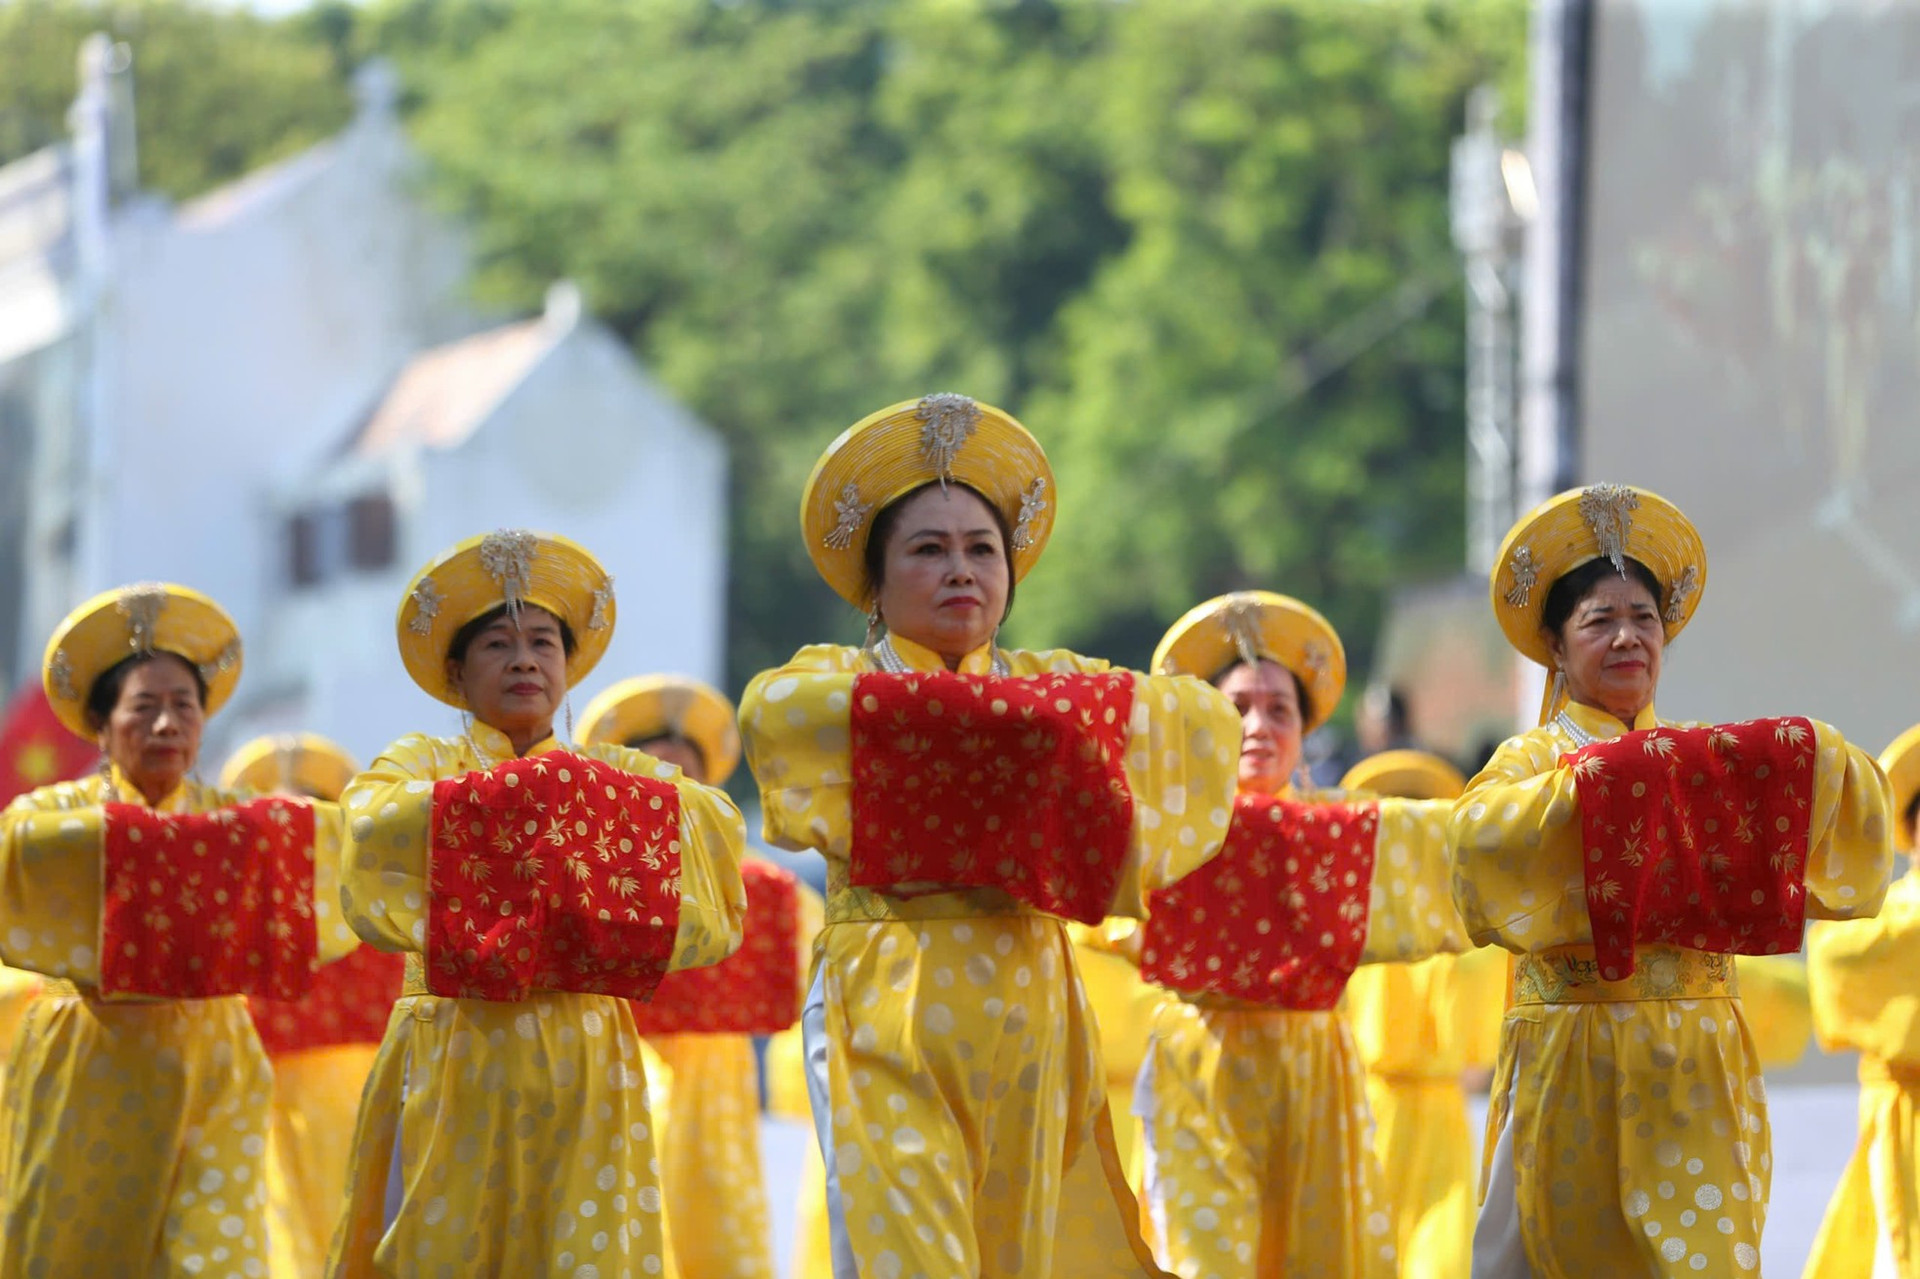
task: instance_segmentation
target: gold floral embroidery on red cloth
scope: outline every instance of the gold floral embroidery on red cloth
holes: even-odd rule
[[[571,991],[643,999],[651,995],[670,963],[679,916],[681,811],[677,789],[669,782],[638,776],[568,752],[550,752],[438,782],[434,789],[425,968],[429,991],[446,996],[511,1002],[536,991]]]
[[[788,1029],[798,1018],[801,995],[800,896],[796,877],[784,869],[764,862],[748,861],[741,866],[748,907],[741,945],[732,956],[715,965],[668,973],[649,1002],[635,1002],[631,1008],[638,1028],[644,1034],[704,1033],[770,1035]]]
[[[1367,937],[1379,817],[1377,805],[1294,801],[1243,795],[1238,800],[1222,852],[1195,872],[1150,895],[1142,955],[1142,974],[1157,984],[1185,993],[1220,995],[1287,1009],[1324,1010],[1335,1007],[1362,955]]]
[[[997,677],[940,673],[863,673],[855,678],[851,711],[852,807],[850,883],[900,897],[971,887],[996,887],[1040,911],[1092,924],[1107,915],[1130,845],[1134,800],[1125,778],[1124,759],[1135,688],[1130,672]]]
[[[275,796],[197,814],[165,814],[139,805],[105,804],[100,992],[173,998],[207,998],[243,994],[295,999],[307,991],[317,962],[317,929],[313,902],[315,821],[311,803]]]
[[[314,976],[310,990],[302,999],[286,1000],[258,997],[249,998],[249,1011],[268,1056],[350,1044],[378,1044],[383,1037],[393,1004],[402,992],[405,956],[361,946],[339,961],[321,967]]]
[[[1787,717],[1688,729],[1664,727],[1632,731],[1564,756],[1574,776],[1582,823],[1586,901],[1601,979],[1615,982],[1635,973],[1635,944],[1657,943],[1702,951],[1748,954],[1787,953],[1799,948],[1805,920],[1805,870],[1815,784],[1815,732],[1808,720]]]

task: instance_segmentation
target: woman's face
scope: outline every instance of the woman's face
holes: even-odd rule
[[[1653,703],[1661,668],[1665,633],[1657,603],[1644,584],[1632,576],[1606,575],[1576,605],[1557,635],[1549,630],[1544,637],[1566,682],[1571,701],[1602,710],[1631,727],[1640,712]]]
[[[531,605],[521,608],[517,621],[510,613],[497,619],[472,636],[463,660],[449,662],[449,675],[474,716],[515,741],[538,742],[550,733],[553,718],[567,691],[567,662],[560,624],[552,614]]]
[[[935,652],[954,664],[989,641],[1005,612],[1009,583],[1008,557],[997,524],[987,503],[970,491],[953,485],[931,486],[905,499],[892,525],[883,554],[884,575],[875,600],[888,630]]]
[[[707,780],[706,768],[700,751],[686,740],[672,736],[661,736],[630,743],[636,748],[658,760],[675,765],[690,779],[705,784]]]
[[[120,694],[98,736],[100,749],[150,802],[157,803],[179,785],[197,761],[205,719],[196,674],[182,657],[162,652],[130,669],[121,684]]]
[[[1286,787],[1301,758],[1304,718],[1295,681],[1288,669],[1264,657],[1257,664],[1239,663],[1218,680],[1218,689],[1232,700],[1243,721],[1243,738],[1237,777],[1240,791],[1259,794],[1277,794]]]

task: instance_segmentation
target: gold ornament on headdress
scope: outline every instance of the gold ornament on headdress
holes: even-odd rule
[[[214,678],[232,668],[239,659],[239,644],[237,639],[227,643],[213,659],[197,664],[200,675],[203,681],[211,683]]]
[[[916,416],[923,424],[921,435],[922,452],[927,465],[938,474],[943,485],[951,479],[954,460],[960,449],[973,433],[980,418],[980,410],[972,398],[955,393],[938,393],[924,397],[917,406]]]
[[[501,589],[509,615],[517,619],[525,596],[531,587],[533,560],[538,548],[538,538],[527,530],[500,530],[485,536],[479,550],[479,557],[482,567]]]
[[[63,647],[54,652],[49,664],[49,676],[59,697],[69,700],[76,700],[79,695],[72,682],[73,670],[71,660]]]
[[[1530,547],[1523,545],[1515,549],[1511,557],[1510,570],[1515,583],[1505,594],[1506,602],[1515,607],[1526,607],[1531,591],[1538,581],[1538,567],[1534,561]]]
[[[828,549],[844,550],[851,546],[855,535],[872,509],[872,504],[860,502],[857,483],[848,482],[833,503],[837,522],[822,540]]]
[[[1018,518],[1012,533],[1012,547],[1017,550],[1024,550],[1032,544],[1032,526],[1034,521],[1047,507],[1045,496],[1047,484],[1045,477],[1036,477],[1022,495]]]
[[[1250,666],[1256,666],[1262,655],[1261,646],[1260,605],[1257,599],[1244,595],[1232,596],[1221,613],[1221,624],[1236,648],[1241,660]]]
[[[1669,588],[1669,598],[1663,614],[1663,621],[1670,624],[1678,623],[1686,616],[1685,607],[1698,588],[1699,574],[1696,565],[1688,564],[1684,568],[1680,576]]]
[[[593,592],[593,605],[588,624],[588,630],[601,630],[607,628],[610,623],[608,614],[614,598],[614,579],[609,575]]]
[[[444,599],[439,589],[431,577],[421,577],[410,597],[415,607],[415,613],[408,623],[409,630],[415,634],[424,635],[430,634]]]
[[[116,602],[116,611],[128,619],[128,647],[135,653],[148,654],[153,651],[154,636],[160,616],[167,602],[167,592],[163,585],[156,583],[141,583],[122,589]]]
[[[1601,556],[1609,560],[1620,574],[1626,575],[1625,550],[1631,535],[1633,513],[1640,505],[1639,496],[1628,486],[1616,484],[1595,484],[1582,491],[1579,506],[1581,515],[1595,538]]]

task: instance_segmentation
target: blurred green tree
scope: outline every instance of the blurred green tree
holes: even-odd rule
[[[177,199],[188,198],[303,148],[339,130],[352,115],[352,99],[343,72],[315,25],[303,19],[270,20],[244,11],[221,10],[169,0],[8,0],[0,5],[0,164],[67,137],[67,111],[77,92],[77,56],[82,40],[97,30],[129,44],[134,54],[136,148],[141,185]]]
[[[727,435],[735,457],[731,672],[736,682],[809,640],[857,635],[858,622],[816,582],[798,539],[794,511],[810,464],[834,433],[878,406],[933,390],[961,390],[1015,411],[1047,443],[1059,473],[1062,520],[1053,550],[1023,593],[1010,636],[1025,643],[1068,643],[1140,663],[1170,618],[1207,594],[1249,584],[1296,592],[1328,610],[1365,662],[1384,586],[1453,569],[1462,550],[1462,305],[1447,224],[1447,151],[1472,86],[1521,76],[1526,16],[1522,0],[1431,0],[1344,6],[1308,0],[938,3],[501,0],[454,6],[391,0],[364,11],[362,46],[396,58],[412,92],[414,135],[436,164],[447,200],[477,228],[487,296],[530,308],[552,277],[570,275],[662,380]]]

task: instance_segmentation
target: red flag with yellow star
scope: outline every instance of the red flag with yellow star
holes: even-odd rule
[[[28,680],[17,690],[0,722],[0,806],[18,795],[45,784],[80,777],[94,765],[99,755],[95,747],[75,736],[57,719],[39,680]]]

